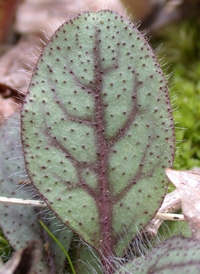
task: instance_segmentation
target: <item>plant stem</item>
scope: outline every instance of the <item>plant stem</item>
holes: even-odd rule
[[[44,201],[34,200],[27,200],[16,198],[10,198],[4,197],[0,197],[0,203],[11,204],[27,205],[29,205],[41,207],[45,207],[47,206],[45,202]]]
[[[155,217],[155,218],[160,219],[172,221],[185,221],[184,215],[182,214],[165,213],[164,213],[158,212]]]
[[[15,198],[0,197],[0,203],[11,204],[28,205],[42,207],[47,207],[47,205],[44,201],[34,200],[27,200]],[[157,212],[156,216],[154,217],[157,219],[165,220],[178,221],[184,221],[184,215],[180,214],[176,214],[160,212]]]

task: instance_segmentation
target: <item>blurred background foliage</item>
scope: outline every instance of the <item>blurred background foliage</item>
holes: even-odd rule
[[[170,94],[172,103],[174,110],[174,118],[176,129],[176,136],[177,148],[175,158],[174,168],[183,170],[187,169],[191,169],[195,167],[200,167],[200,18],[198,18],[186,19],[178,23],[170,24],[163,29],[158,31],[153,45],[162,45],[161,49],[159,50],[158,57],[163,57],[167,64],[163,65],[166,69],[169,64],[171,66],[165,70],[166,77],[170,73],[169,82]]]

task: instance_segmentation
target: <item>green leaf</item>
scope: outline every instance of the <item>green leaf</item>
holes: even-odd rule
[[[150,47],[145,39],[131,22],[116,13],[108,11],[101,11],[97,13],[86,12],[64,23],[55,33],[43,51],[36,66],[22,112],[22,137],[26,168],[33,184],[44,197],[45,201],[62,222],[76,232],[88,243],[96,249],[102,258],[108,258],[113,254],[121,257],[131,240],[154,216],[161,204],[167,188],[167,181],[164,170],[172,165],[174,150],[174,128],[167,86],[161,70]]]
[[[44,232],[38,222],[38,217],[44,218],[44,221],[52,231],[56,230],[55,235],[61,241],[67,250],[70,245],[73,232],[67,229],[58,232],[58,219],[53,215],[47,212],[43,214],[40,209],[29,206],[9,204],[0,204],[0,224],[5,236],[11,245],[15,250],[19,250],[32,240],[36,239],[43,243],[43,246],[48,246],[46,252],[43,247],[42,257],[38,266],[38,271],[45,274],[49,272],[50,268],[55,268],[55,273],[62,273],[65,261],[66,260],[64,255],[53,241],[44,235]],[[20,137],[20,125],[19,114],[17,113],[10,117],[1,127],[0,132],[0,152],[1,156],[0,161],[0,196],[12,198],[30,199],[30,195],[36,194],[28,179],[28,176],[25,169]]]
[[[198,274],[200,271],[200,253],[199,242],[191,239],[187,239],[182,237],[174,237],[167,240],[157,247],[152,250],[148,254],[145,258],[138,258],[120,267],[120,269],[114,274],[142,274],[140,273],[148,274],[152,273],[161,274],[172,274],[170,273],[183,274],[187,273]]]

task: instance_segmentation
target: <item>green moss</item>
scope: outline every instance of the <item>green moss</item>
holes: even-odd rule
[[[0,228],[0,257],[4,263],[5,262],[10,258],[10,257],[13,251],[13,250],[8,242],[4,236],[2,231]]]
[[[180,141],[179,147],[175,156],[175,168],[180,169],[190,169],[196,166],[200,167],[200,103],[200,80],[196,83],[193,81],[184,78],[180,76],[175,73],[173,77],[174,83],[173,88],[171,92],[178,90],[177,96],[175,102],[178,107],[174,114],[175,121],[179,122],[177,126],[183,129],[176,129],[176,133],[177,141]]]
[[[157,38],[155,45],[162,43],[163,45],[159,53],[159,56],[166,56],[165,61],[168,61],[166,66],[171,65],[170,69],[167,70],[167,73],[172,73],[172,75],[169,79],[170,95],[174,109],[174,114],[173,114],[176,126],[176,134],[177,148],[175,156],[174,168],[183,170],[195,167],[200,167],[200,89],[200,39],[199,24],[198,20],[193,19],[168,26]]]

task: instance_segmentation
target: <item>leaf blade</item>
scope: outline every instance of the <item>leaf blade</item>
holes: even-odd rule
[[[97,13],[84,13],[72,20],[68,21],[60,27],[52,38],[42,54],[36,67],[22,113],[22,139],[24,147],[27,168],[33,183],[45,197],[47,203],[62,222],[70,227],[100,252],[121,255],[127,245],[140,228],[145,226],[154,216],[159,207],[166,192],[167,181],[164,172],[165,166],[172,166],[174,150],[174,134],[172,117],[167,87],[160,68],[148,44],[131,22],[110,11],[101,11]],[[118,216],[119,210],[121,214],[120,220]],[[123,237],[123,241],[118,240]]]

